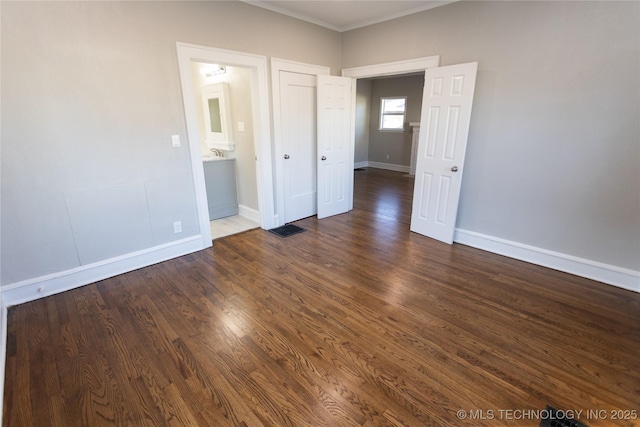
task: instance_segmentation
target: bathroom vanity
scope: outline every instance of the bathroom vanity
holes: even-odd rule
[[[231,158],[216,157],[206,159],[203,163],[206,189],[208,203],[209,215],[210,220],[217,219],[238,214],[238,203],[236,177],[236,168],[235,159]]]

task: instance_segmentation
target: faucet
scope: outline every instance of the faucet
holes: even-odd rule
[[[216,149],[214,148],[209,150],[216,155],[218,157],[224,157],[224,154],[222,150]]]

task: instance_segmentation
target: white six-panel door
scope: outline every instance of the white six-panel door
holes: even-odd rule
[[[353,171],[353,151],[351,127],[352,103],[352,89],[353,79],[344,77],[328,76],[318,76],[318,97],[317,168],[317,181],[318,198],[317,215],[319,219],[349,211]]]
[[[317,192],[316,154],[317,150],[316,135],[316,110],[317,106],[316,93],[316,76],[305,74],[280,71],[280,116],[283,123],[282,130],[282,154],[283,188],[285,206],[284,213],[284,223],[315,215],[317,211]]]
[[[426,69],[421,118],[420,138],[416,170],[411,223],[411,231],[451,244],[453,240],[461,185],[477,68],[477,62],[450,66]]]

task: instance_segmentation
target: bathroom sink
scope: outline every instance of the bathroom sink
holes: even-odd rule
[[[215,161],[219,160],[223,160],[226,158],[224,157],[223,157],[211,154],[212,155],[203,155],[202,158],[204,162]]]

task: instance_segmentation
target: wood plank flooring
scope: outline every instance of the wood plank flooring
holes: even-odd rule
[[[284,239],[259,229],[214,241],[213,248],[9,309],[4,416],[4,427],[43,426],[487,426],[539,426],[535,413],[549,404],[559,409],[580,411],[578,419],[589,426],[640,425],[630,411],[640,411],[640,294],[628,291],[455,244],[451,246],[408,232],[412,180],[394,172],[369,169],[356,173],[354,211],[328,219],[308,218],[295,223],[308,231]]]

